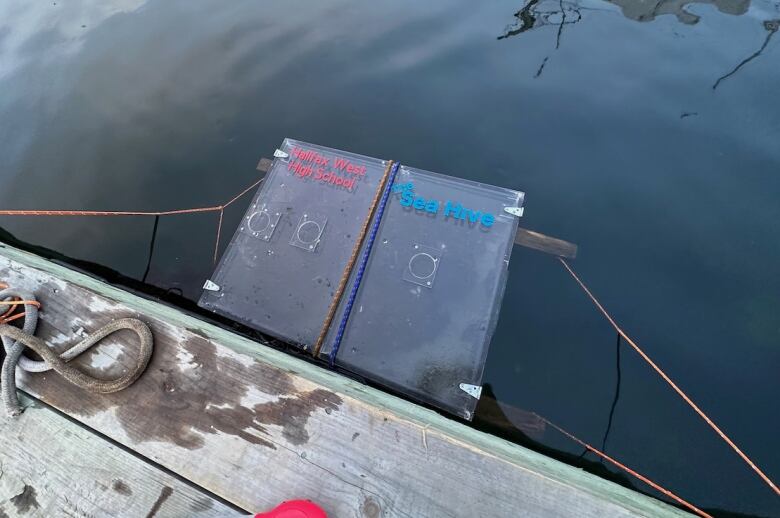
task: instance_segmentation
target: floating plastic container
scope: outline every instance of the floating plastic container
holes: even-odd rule
[[[387,165],[385,161],[289,139],[285,139],[262,185],[256,194],[209,282],[205,286],[198,305],[306,349],[315,343],[340,280]]]
[[[399,170],[342,340],[335,359],[337,365],[417,399],[470,420],[481,392],[482,375],[490,341],[496,325],[508,271],[508,266],[518,222],[515,209],[522,207],[524,193],[401,166]],[[322,355],[329,355],[347,301],[343,299],[322,351]]]
[[[470,420],[480,396],[484,364],[500,308],[519,214],[524,200],[524,193],[400,166],[339,348],[335,352],[333,345],[355,277],[356,264],[320,352],[321,358],[333,358],[336,365],[413,398]],[[207,286],[199,305],[308,350],[315,344],[388,162],[287,139]]]

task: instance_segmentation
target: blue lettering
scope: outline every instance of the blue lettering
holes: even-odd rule
[[[405,192],[409,191],[413,191],[413,184],[412,182],[409,182],[405,183],[396,183],[393,185],[392,192],[395,193]]]
[[[453,218],[457,220],[466,221],[472,224],[480,224],[484,227],[489,228],[493,226],[495,222],[495,217],[492,213],[488,213],[463,207],[461,203],[453,202],[450,200],[443,202],[433,199],[427,200],[422,197],[415,196],[413,191],[411,182],[395,186],[396,189],[400,187],[402,191],[400,202],[404,207],[413,207],[415,210],[424,211],[431,214],[438,214],[443,205],[443,214],[444,218]]]
[[[450,217],[458,218],[460,214],[461,208],[460,203],[456,206],[452,204],[452,202],[448,200],[445,205],[444,216],[445,218]]]

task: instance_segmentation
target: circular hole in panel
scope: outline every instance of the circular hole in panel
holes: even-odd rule
[[[269,215],[265,212],[256,212],[250,216],[248,223],[249,228],[252,232],[259,233],[265,232],[269,227],[271,223]]]
[[[302,223],[298,228],[296,232],[297,239],[304,244],[311,244],[316,242],[320,235],[322,228],[316,221],[308,220]]]
[[[409,262],[409,270],[412,276],[418,279],[426,279],[432,276],[435,272],[437,259],[425,252],[421,252],[412,256]]]

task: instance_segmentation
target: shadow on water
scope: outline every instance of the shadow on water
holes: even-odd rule
[[[632,490],[663,500],[670,505],[685,509],[666,499],[661,495],[647,491],[645,487],[636,485],[633,479],[622,473],[613,471],[601,462],[584,458],[584,453],[579,455],[553,448],[542,442],[548,428],[544,422],[531,412],[500,403],[490,384],[485,384],[475,415],[473,424],[476,428],[525,447],[557,460],[576,467]],[[737,513],[715,508],[701,508],[706,512],[718,518],[765,518],[760,515]],[[615,397],[602,443],[602,451],[605,451],[606,442],[619,392],[620,378],[618,376]],[[618,375],[619,376],[619,362],[620,340],[617,341]]]
[[[641,491],[626,474],[612,472],[600,462],[586,459],[581,455],[565,452],[547,445],[541,441],[546,434],[547,428],[546,423],[540,419],[533,413],[501,403],[490,384],[485,384],[476,412],[473,424],[481,430],[518,444],[568,464],[579,467],[589,472],[633,490]]]
[[[605,11],[605,10],[581,5],[577,0],[529,0],[524,7],[514,14],[515,22],[505,28],[504,33],[496,38],[501,40],[516,36],[533,29],[538,29],[548,26],[556,27],[555,50],[560,48],[564,26],[573,25],[581,21],[583,11]],[[745,14],[750,6],[750,0],[659,0],[655,2],[648,2],[640,0],[604,0],[619,7],[624,17],[641,22],[650,22],[663,15],[674,15],[682,24],[693,25],[700,21],[700,16],[690,12],[685,8],[692,4],[714,5],[721,13],[738,16]],[[731,71],[718,78],[712,86],[713,90],[717,89],[721,82],[737,73],[740,69],[761,55],[768,45],[772,37],[780,28],[780,19],[767,19],[761,23],[767,34],[760,48],[737,64]],[[534,76],[537,79],[542,73],[550,57],[546,55]],[[680,118],[695,114],[689,113]]]

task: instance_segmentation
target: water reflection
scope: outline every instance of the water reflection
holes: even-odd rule
[[[733,15],[741,15],[746,13],[750,4],[750,0],[660,0],[656,1],[636,0],[605,0],[621,8],[622,15],[636,21],[644,22],[653,21],[656,17],[664,15],[675,15],[681,23],[692,25],[699,22],[700,16],[690,12],[685,8],[691,4],[707,4],[715,6],[722,13]],[[549,25],[558,25],[558,35],[556,47],[560,45],[560,35],[564,25],[577,23],[581,18],[581,10],[601,10],[581,5],[578,1],[548,0],[530,0],[525,6],[513,15],[516,19],[515,23],[507,27],[502,35],[498,39],[503,39],[520,34],[529,30]]]
[[[460,2],[303,2],[293,11],[286,2],[188,2],[116,0],[101,3],[0,1],[0,155],[3,159],[3,206],[10,208],[79,208],[148,210],[212,204],[252,181],[257,158],[287,135],[379,156],[388,155],[467,179],[528,190],[535,201],[528,225],[588,245],[581,268],[616,301],[631,292],[642,294],[627,302],[623,313],[689,387],[707,391],[711,409],[771,473],[780,473],[773,443],[780,420],[771,411],[776,381],[780,281],[775,262],[780,253],[780,184],[776,90],[779,38],[765,22],[780,18],[779,0],[753,0],[742,17],[716,11],[743,11],[747,3],[690,3],[584,0],[513,0],[511,4]],[[569,452],[572,463],[582,451],[513,405],[537,411],[700,504],[780,516],[778,504],[707,430],[640,366],[632,354],[623,354],[622,387],[618,396],[616,345],[591,309],[572,299],[555,263],[519,251],[508,281],[503,315],[493,340],[485,381],[492,382],[501,404],[483,407],[490,422],[484,427],[509,438],[525,436]],[[112,281],[193,311],[203,278],[209,273],[216,220],[206,216],[161,219],[152,250],[153,221],[0,220],[19,237],[111,268],[160,288],[156,290],[103,270]],[[697,25],[685,25],[675,17],[683,10],[701,16]],[[225,229],[239,225],[239,209],[226,216]],[[99,273],[97,264],[76,265]],[[683,345],[678,337],[696,337]]]
[[[524,7],[514,14],[516,22],[506,28],[504,34],[496,38],[499,40],[508,38],[536,28],[553,25],[559,27],[556,41],[556,49],[560,46],[561,35],[564,25],[578,23],[581,19],[581,7],[577,2],[563,1],[530,0]]]
[[[700,17],[686,10],[687,6],[691,4],[705,4],[712,5],[723,13],[733,15],[741,15],[746,13],[751,0],[666,0],[655,1],[633,0],[607,0],[620,7],[623,15],[628,18],[641,22],[652,21],[658,16],[674,14],[681,23],[692,25],[699,22]]]
[[[76,54],[81,48],[90,32],[115,15],[137,11],[145,4],[147,0],[113,0],[109,2],[63,2],[53,1],[47,4],[36,2],[21,2],[13,1],[0,3],[0,39],[2,54],[0,62],[0,79],[8,76],[36,58],[35,50],[46,49],[45,60],[52,61]]]
[[[556,50],[560,48],[564,26],[576,24],[582,20],[582,11],[598,11],[602,9],[581,5],[578,0],[529,0],[524,7],[514,14],[515,22],[505,28],[504,33],[496,38],[500,40],[521,34],[530,30],[550,26],[557,27],[555,46]],[[722,13],[738,16],[746,13],[750,5],[750,0],[661,0],[657,1],[635,0],[605,0],[619,7],[626,18],[641,22],[651,21],[662,15],[675,15],[681,23],[692,25],[700,22],[700,16],[685,10],[691,4],[706,4],[715,6]],[[736,74],[740,69],[761,55],[767,47],[771,39],[780,27],[780,18],[763,20],[762,25],[767,32],[762,44],[755,52],[738,63],[732,70],[718,78],[712,86],[713,90],[717,89],[721,82]],[[549,59],[549,56],[545,56],[534,77],[538,79]],[[698,114],[694,112],[683,112],[681,118]]]
[[[717,79],[712,88],[714,91],[722,81],[732,76],[748,63],[761,55],[761,54],[766,48],[770,40],[780,27],[780,19],[776,19],[774,20],[768,20],[763,22],[763,27],[768,33],[765,38],[763,43],[759,49],[736,65],[736,67],[726,74]]]
[[[591,9],[580,5],[576,2],[559,0],[555,2],[542,0],[530,0],[521,10],[515,13],[516,22],[506,28],[504,34],[496,39],[501,40],[520,34],[529,30],[549,26],[557,26],[555,49],[560,48],[561,40],[565,26],[575,24],[582,20],[581,10]],[[536,78],[540,77],[550,56],[545,56],[534,76]]]

